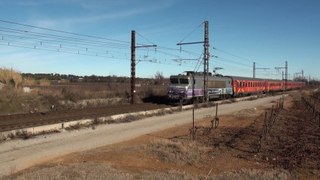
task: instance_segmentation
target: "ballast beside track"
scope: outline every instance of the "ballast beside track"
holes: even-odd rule
[[[120,105],[115,105],[103,107],[93,108],[75,109],[59,111],[42,112],[30,114],[24,114],[2,115],[0,117],[0,132],[8,131],[12,130],[38,126],[44,125],[48,125],[57,123],[66,122],[77,120],[90,118],[94,118],[106,116],[110,116],[118,114],[128,113],[140,111],[144,111],[169,107],[171,106],[166,105],[160,105],[148,103],[141,104],[136,104],[132,105],[128,104]]]

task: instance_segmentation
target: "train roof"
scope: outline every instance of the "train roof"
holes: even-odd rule
[[[260,81],[265,80],[267,79],[257,78],[246,77],[236,76],[226,76],[232,78],[232,79],[245,80],[257,80]]]
[[[210,77],[221,78],[221,79],[228,78],[240,80],[262,81],[269,81],[280,82],[285,80],[274,79],[270,79],[254,78],[250,77],[234,76],[230,76],[228,75],[224,76],[220,74],[213,75],[209,74]],[[181,74],[169,76],[172,77],[190,77],[191,73],[194,73],[194,72],[190,71],[186,71],[186,74]],[[195,73],[195,75],[196,76],[203,76],[203,73]],[[287,80],[287,82],[299,82],[301,81],[297,81]]]
[[[269,79],[255,78],[248,77],[234,76],[227,76],[225,77],[229,77],[233,79],[244,80],[252,80],[267,81],[281,82],[285,80],[273,79]],[[287,82],[300,82],[302,81],[297,81],[287,80]]]

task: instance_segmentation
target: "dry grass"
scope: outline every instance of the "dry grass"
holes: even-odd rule
[[[20,73],[12,69],[2,68],[0,68],[0,82],[9,86],[13,86],[13,87],[17,88],[21,85],[22,81],[22,77]]]
[[[151,155],[155,155],[159,160],[169,163],[172,163],[181,165],[198,163],[201,159],[201,154],[205,154],[208,149],[207,148],[198,146],[196,142],[192,142],[188,141],[185,142],[181,141],[175,141],[164,139],[159,139],[161,140],[156,140],[150,144],[148,146],[149,152]]]
[[[150,171],[143,171],[140,173],[130,173],[115,169],[111,165],[107,164],[87,163],[74,163],[70,164],[62,164],[55,166],[50,166],[44,167],[35,171],[24,171],[14,175],[7,179],[17,180],[34,179],[49,180],[72,179],[84,180],[85,179],[95,179],[99,180],[110,179],[138,179],[175,180],[181,179],[196,180],[200,179],[217,180],[227,180],[231,179],[238,180],[251,180],[255,179],[268,180],[268,179],[283,180],[290,179],[288,172],[280,170],[267,170],[245,169],[238,171],[225,172],[218,175],[194,175],[179,171],[175,170],[170,170],[162,172]]]
[[[34,110],[34,109],[38,109],[40,111],[44,111],[48,109],[49,105],[45,102],[46,100],[38,95],[37,92],[25,93],[20,89],[16,89],[12,87],[7,87],[3,89],[2,88],[0,95],[0,114],[5,114],[24,113],[28,113]]]
[[[140,173],[129,173],[114,169],[111,165],[106,164],[88,163],[74,163],[68,164],[63,165],[63,164],[56,166],[50,166],[44,167],[35,171],[23,171],[18,174],[14,175],[7,179],[14,179],[18,180],[31,179],[52,180],[69,179],[76,179],[80,180],[85,179],[99,179],[103,180],[108,179],[156,179],[160,180],[165,179],[202,179],[205,177],[194,175],[190,175],[184,172],[177,171],[173,170],[169,170],[168,172],[158,172],[144,171]]]
[[[130,93],[130,83],[126,82],[88,82],[50,81],[46,79],[33,79],[27,76],[24,80],[19,72],[11,69],[0,68],[0,81],[1,85],[0,102],[0,114],[27,113],[37,108],[40,111],[51,111],[50,107],[54,104],[55,110],[61,110],[73,108],[96,107],[106,106],[112,104],[123,104],[129,102]],[[136,88],[137,93],[136,94],[137,102],[142,102],[147,97],[156,95],[160,97],[165,97],[167,87],[162,85],[157,85],[151,86],[147,84],[141,84],[141,87]],[[26,87],[30,88],[31,93],[24,93],[22,87]]]

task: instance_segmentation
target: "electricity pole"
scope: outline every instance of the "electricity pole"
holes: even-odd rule
[[[210,22],[206,21],[204,23],[204,101],[207,102],[208,102],[209,98],[208,97],[208,85],[209,67],[209,56],[210,58],[209,49],[209,34],[208,27],[209,23]]]
[[[144,48],[153,47],[157,47],[157,45],[146,45],[136,46],[135,33],[135,32],[133,29],[131,32],[131,98],[130,103],[133,104],[135,103],[135,83],[136,65],[135,54],[136,56],[136,48]]]
[[[208,21],[204,21],[204,41],[196,42],[179,43],[176,45],[183,45],[198,44],[203,43],[204,49],[204,58],[203,56],[204,62],[204,70],[203,74],[204,78],[204,83],[203,88],[204,86],[204,92],[203,101],[207,102],[209,100],[208,95],[208,84],[209,66],[209,60],[210,56],[209,49],[209,23]]]
[[[285,67],[275,67],[276,70],[285,69],[285,77],[284,82],[285,80],[284,88],[285,92],[287,88],[288,72],[288,63],[289,62],[285,61]]]
[[[135,95],[134,97],[135,91],[135,64],[136,66],[135,59],[135,31],[131,31],[131,96],[130,103],[133,104],[135,103],[134,98],[135,100]]]
[[[256,64],[257,63],[253,62],[253,78],[256,78],[256,70],[258,69],[267,70],[271,68],[256,68]]]
[[[255,69],[256,71],[255,67],[256,69],[255,63],[254,61],[253,64],[253,78],[255,78]]]

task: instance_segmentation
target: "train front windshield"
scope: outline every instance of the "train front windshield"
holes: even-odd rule
[[[171,85],[172,84],[181,84],[185,85],[189,84],[189,80],[186,78],[170,78]]]
[[[179,79],[181,85],[182,84],[189,84],[189,80],[187,79]]]

